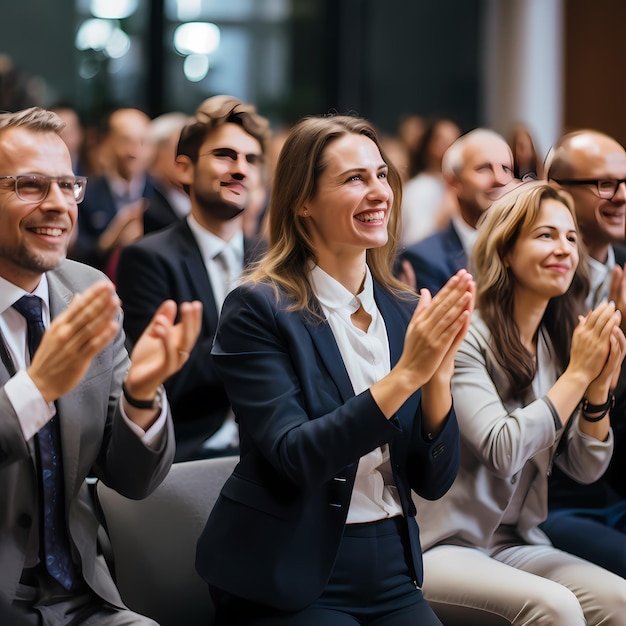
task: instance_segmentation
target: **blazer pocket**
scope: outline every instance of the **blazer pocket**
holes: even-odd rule
[[[222,496],[243,505],[281,519],[288,519],[294,516],[299,507],[299,498],[283,499],[276,489],[270,489],[265,485],[251,481],[246,478],[233,474],[225,483],[221,492]]]

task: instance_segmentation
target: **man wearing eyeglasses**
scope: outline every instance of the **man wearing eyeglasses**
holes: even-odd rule
[[[52,626],[75,624],[103,625],[154,624],[152,620],[126,610],[98,547],[98,533],[102,531],[84,478],[94,475],[126,496],[137,499],[150,494],[167,474],[174,455],[174,434],[162,383],[185,363],[200,328],[201,303],[186,303],[179,308],[180,323],[173,323],[178,309],[173,302],[163,303],[129,358],[124,347],[119,300],[110,282],[94,269],[65,258],[87,179],[73,176],[70,154],[59,134],[64,124],[56,114],[37,107],[14,113],[0,113],[0,605],[11,604],[33,624]]]
[[[564,135],[551,150],[548,157],[546,171],[550,183],[569,192],[573,196],[578,224],[589,263],[591,284],[585,306],[592,308],[603,299],[612,298],[622,313],[622,325],[626,320],[626,288],[623,269],[626,253],[623,247],[626,218],[626,152],[623,146],[610,136],[593,130],[581,130]],[[626,578],[626,427],[624,416],[626,401],[623,384],[619,384],[615,392],[617,402],[610,412],[614,450],[610,467],[600,480],[589,485],[579,485],[555,467],[550,480],[549,497],[549,518],[542,527],[555,546],[600,565]]]
[[[200,339],[180,373],[165,383],[172,410],[177,444],[176,461],[238,454],[238,431],[233,419],[225,389],[212,364],[210,353],[223,301],[248,262],[254,259],[256,244],[243,236],[243,216],[252,201],[254,193],[263,182],[263,158],[269,127],[268,121],[257,113],[255,107],[230,96],[218,95],[202,102],[191,121],[183,128],[177,147],[177,164],[180,178],[191,199],[191,212],[186,218],[123,249],[120,256],[116,281],[124,312],[124,327],[131,342],[137,339],[163,299],[170,298],[177,302],[196,298],[204,304],[204,311]]]
[[[616,140],[600,132],[589,130],[571,132],[561,138],[552,149],[547,176],[552,184],[568,191],[574,198],[578,224],[587,254],[591,272],[591,288],[587,304],[591,308],[608,296],[612,270],[616,263],[623,265],[626,255],[616,244],[623,244],[626,215],[626,151]]]

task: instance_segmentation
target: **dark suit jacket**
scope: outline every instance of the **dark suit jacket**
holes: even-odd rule
[[[198,543],[196,567],[206,582],[237,596],[285,610],[300,610],[316,599],[327,584],[340,543],[360,457],[386,443],[390,444],[391,465],[409,530],[411,562],[416,581],[422,582],[422,559],[411,488],[427,499],[439,498],[455,479],[459,461],[459,431],[453,410],[436,440],[426,440],[421,433],[420,392],[413,395],[390,421],[384,417],[368,389],[356,397],[329,324],[313,320],[305,314],[288,310],[290,302],[284,295],[277,301],[273,289],[267,285],[243,285],[227,296],[212,354],[222,377],[240,427],[241,460],[225,484]],[[404,333],[416,302],[401,302],[375,284],[375,298],[387,327],[392,367],[398,360],[403,349]]]
[[[119,403],[121,384],[130,363],[124,345],[124,335],[121,329],[114,341],[95,357],[84,377],[75,389],[57,401],[65,477],[65,506],[74,560],[81,563],[84,578],[97,595],[116,606],[124,606],[98,547],[97,536],[100,526],[85,481],[86,476],[94,475],[127,497],[138,499],[146,496],[160,483],[169,470],[174,456],[174,437],[170,418],[160,450],[153,450],[145,446],[130,429],[120,414]],[[27,554],[37,554],[39,538],[38,483],[33,440],[26,441],[4,386],[12,375],[4,362],[0,362],[0,495],[0,595],[9,602],[13,600]],[[53,319],[66,309],[73,295],[84,290],[103,275],[93,269],[67,260],[58,269],[48,273],[51,315]]]
[[[611,412],[610,418],[614,436],[614,450],[612,458],[606,473],[601,479],[589,484],[581,484],[573,480],[557,468],[552,473],[550,478],[549,505],[550,510],[569,508],[604,508],[626,498],[626,483],[624,479],[626,472],[626,424],[624,418],[626,410],[626,392],[625,367],[623,364],[620,382],[616,391],[616,406]],[[613,245],[616,264],[623,267],[626,262],[626,248],[621,245]]]
[[[159,305],[169,297],[179,303],[196,299],[203,303],[203,316],[200,336],[187,362],[182,369],[165,383],[174,420],[177,439],[177,458],[186,458],[221,425],[230,407],[226,393],[210,358],[210,352],[218,321],[218,313],[212,286],[198,246],[186,220],[182,220],[170,226],[122,249],[118,265],[116,285],[121,299],[125,317],[124,325],[129,341],[134,343],[146,327]],[[252,243],[245,242],[246,263],[253,256]]]
[[[167,197],[163,192],[159,184],[153,180],[151,187],[146,193],[147,207],[144,213],[144,234],[148,234],[164,228],[180,220],[180,218],[170,203]]]
[[[446,231],[434,234],[423,240],[409,247],[401,253],[401,258],[406,259],[410,262],[415,273],[418,293],[421,288],[427,288],[433,296],[458,270],[467,267],[468,260],[454,226],[450,224]]]
[[[104,268],[108,257],[102,254],[97,247],[98,240],[117,213],[117,208],[107,176],[101,176],[88,181],[84,199],[79,208],[78,229],[76,241],[72,244],[71,257],[100,269]],[[151,180],[147,179],[142,196],[146,199],[152,192],[153,188]]]

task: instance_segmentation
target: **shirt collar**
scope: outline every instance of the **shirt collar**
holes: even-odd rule
[[[244,251],[244,241],[243,232],[239,232],[228,242],[225,241],[201,226],[193,215],[189,214],[186,219],[189,227],[199,247],[204,260],[213,259],[227,246],[231,248],[237,260],[243,265]]]
[[[140,176],[133,178],[130,182],[124,179],[115,173],[108,174],[108,181],[113,195],[117,198],[124,199],[128,201],[132,201],[140,199],[143,195],[147,180],[146,176]]]
[[[616,263],[614,250],[612,246],[609,246],[607,259],[606,263],[601,263],[587,254],[587,260],[589,265],[591,286],[590,293],[593,297],[592,307],[595,307],[606,294],[602,292],[608,289],[607,280],[613,269]]]
[[[472,250],[478,235],[478,230],[472,227],[468,224],[460,216],[452,216],[452,222],[454,227],[461,242],[464,251],[468,259],[471,257]]]
[[[24,295],[34,295],[39,297],[43,303],[44,310],[49,310],[49,290],[46,276],[44,272],[36,289],[32,293],[27,292],[20,287],[1,277],[0,278],[0,314],[2,314],[8,309]]]
[[[315,264],[310,271],[310,277],[313,290],[316,296],[323,308],[330,311],[348,308],[351,314],[357,311],[361,305],[367,312],[372,311],[374,305],[373,280],[368,267],[366,266],[364,283],[362,291],[355,296],[339,282]]]

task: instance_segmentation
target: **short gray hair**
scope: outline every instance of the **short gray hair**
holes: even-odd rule
[[[464,152],[468,143],[483,139],[490,138],[499,139],[506,144],[506,140],[498,133],[488,128],[475,128],[460,137],[445,151],[442,162],[442,172],[445,178],[451,177],[458,178],[464,164]]]

